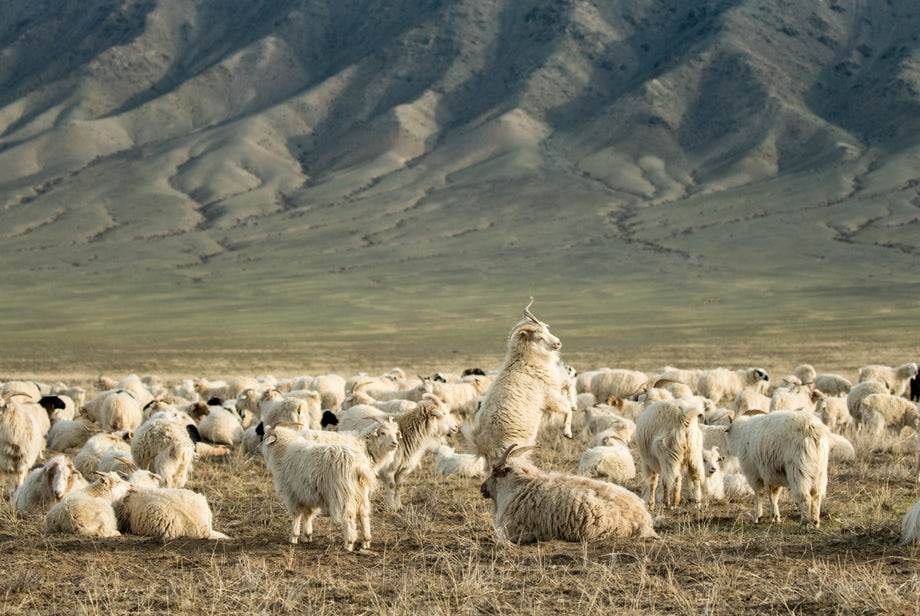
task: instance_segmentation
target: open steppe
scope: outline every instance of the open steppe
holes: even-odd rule
[[[318,520],[314,544],[287,545],[290,518],[275,496],[271,479],[261,460],[234,453],[223,459],[207,459],[196,464],[189,487],[206,495],[214,512],[214,527],[232,538],[226,541],[180,540],[165,543],[129,536],[103,541],[44,535],[41,520],[16,515],[5,504],[0,512],[0,598],[5,614],[609,614],[915,614],[920,608],[920,548],[898,545],[901,519],[920,493],[915,481],[917,450],[913,433],[873,441],[855,434],[856,463],[833,465],[820,530],[800,530],[793,502],[783,499],[784,523],[752,525],[749,520],[750,502],[724,502],[699,511],[688,505],[666,513],[657,540],[619,540],[587,545],[550,542],[527,546],[501,545],[493,540],[490,502],[480,497],[477,480],[434,475],[430,458],[406,483],[401,513],[384,512],[380,493],[375,495],[373,555],[343,552],[340,532],[326,517]],[[497,367],[504,349],[501,336],[481,355],[438,354],[434,342],[413,361],[408,352],[314,349],[309,353],[266,349],[202,355],[169,352],[106,354],[94,351],[65,367],[55,362],[3,366],[2,379],[27,376],[51,380],[56,372],[69,382],[88,385],[97,374],[157,373],[165,378],[204,375],[214,378],[271,372],[277,376],[336,371],[341,374],[381,371],[399,365],[410,373],[471,366]],[[669,345],[616,351],[572,348],[565,359],[581,370],[603,365],[652,370],[666,363],[685,366],[762,365],[773,375],[786,374],[803,361],[853,377],[858,365],[875,361],[894,364],[916,358],[908,345],[853,346],[842,340],[810,349],[777,343],[743,344],[727,340],[715,345]],[[546,427],[536,459],[543,467],[574,472],[585,442],[582,436],[568,441]],[[626,486],[640,490],[638,479]],[[565,329],[553,329],[565,340]]]

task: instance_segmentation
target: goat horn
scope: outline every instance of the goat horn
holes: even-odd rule
[[[524,317],[528,318],[537,323],[540,323],[540,320],[533,315],[529,310],[534,302],[534,298],[532,295],[528,304],[525,308],[523,312]]]

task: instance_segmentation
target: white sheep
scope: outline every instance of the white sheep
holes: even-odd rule
[[[550,332],[548,326],[529,312],[529,305],[524,310],[524,318],[510,332],[506,356],[497,375],[483,398],[471,429],[467,435],[477,455],[482,456],[490,465],[502,457],[510,444],[529,445],[536,442],[543,413],[559,413],[565,417],[563,435],[572,438],[571,424],[574,407],[573,399],[563,393],[558,355],[561,344],[560,340]]]
[[[91,477],[98,468],[99,462],[105,453],[111,448],[127,455],[130,449],[133,433],[128,431],[110,432],[106,432],[93,435],[73,458],[74,467],[85,477]]]
[[[366,453],[371,464],[372,469],[376,472],[383,466],[391,462],[402,438],[398,424],[392,417],[385,420],[379,420],[359,431],[342,431],[334,432],[322,430],[302,430],[298,433],[309,442],[326,443],[341,443],[350,444],[360,449]]]
[[[105,398],[100,408],[100,424],[103,430],[110,432],[135,429],[142,423],[142,409],[131,390],[121,389],[112,393]]]
[[[813,388],[814,386],[817,374],[815,368],[809,364],[803,364],[796,367],[793,372],[793,375],[799,379],[800,384],[808,386]]]
[[[850,380],[840,375],[831,373],[823,373],[816,376],[814,388],[828,396],[846,396],[851,390],[853,385]]]
[[[755,497],[756,495],[754,491],[743,474],[739,473],[725,473],[723,479],[723,496],[725,500],[740,500]]]
[[[304,390],[293,391],[286,394],[275,389],[271,389],[263,392],[260,402],[260,415],[262,422],[268,425],[277,425],[283,423],[298,423],[310,429],[321,429],[322,410],[320,393],[314,391]]]
[[[0,388],[0,398],[4,399],[8,399],[15,396],[21,403],[38,403],[42,396],[41,386],[34,381],[16,380],[4,382]]]
[[[590,478],[596,478],[608,480],[616,484],[623,484],[636,476],[635,461],[628,445],[631,435],[631,430],[624,426],[618,429],[614,428],[600,433],[592,440],[593,446],[584,451],[579,462],[578,475]]]
[[[760,368],[750,368],[743,370],[730,370],[722,368],[717,368],[705,371],[700,375],[697,385],[697,390],[699,394],[711,400],[717,404],[730,403],[738,393],[745,389],[753,389],[760,392],[769,380],[768,372]]]
[[[131,456],[139,469],[148,470],[160,476],[167,487],[181,488],[185,486],[194,461],[197,456],[196,443],[197,429],[186,414],[173,411],[162,411],[155,414],[138,428],[130,445]]]
[[[833,432],[828,433],[829,443],[829,462],[851,462],[855,460],[855,449],[848,439],[841,435]]]
[[[765,411],[769,409],[771,404],[771,397],[760,392],[750,389],[744,389],[735,396],[733,404],[733,408],[736,414],[740,415],[749,410],[761,410]]]
[[[590,382],[590,392],[594,394],[597,400],[606,401],[613,397],[628,398],[633,398],[649,388],[649,378],[647,374],[636,370],[602,368],[596,372]]]
[[[405,477],[416,469],[425,454],[437,448],[447,436],[458,432],[458,425],[455,419],[437,398],[427,397],[420,402],[415,410],[398,416],[396,422],[402,437],[392,459],[378,470],[378,475],[386,489],[386,506],[390,511],[402,509],[400,487]]]
[[[725,499],[725,489],[724,482],[725,474],[722,464],[725,460],[725,456],[721,454],[718,447],[702,450],[702,459],[703,477],[701,485],[701,493],[704,501],[720,501]],[[685,490],[686,486],[685,480],[682,496],[692,500],[694,496],[689,490]]]
[[[656,537],[651,516],[642,500],[627,489],[611,483],[560,473],[546,473],[521,457],[512,459],[511,455],[516,446],[511,444],[491,469],[491,474],[480,487],[483,497],[494,500],[496,540],[518,543],[557,540],[580,542],[598,541],[616,537]]]
[[[211,443],[229,445],[237,444],[241,442],[244,430],[240,416],[235,412],[219,406],[209,406],[207,414],[202,417],[198,424],[198,428],[201,438]]]
[[[455,452],[453,448],[447,445],[441,445],[434,450],[435,456],[434,469],[437,474],[444,475],[453,475],[463,477],[481,477],[485,475],[484,459],[473,454]]]
[[[918,364],[911,362],[894,367],[880,365],[869,365],[861,367],[858,372],[858,382],[860,383],[871,380],[876,380],[884,382],[888,388],[888,393],[897,396],[903,396],[907,390],[908,385],[910,380],[918,374]]]
[[[45,409],[52,425],[62,420],[70,420],[74,419],[76,412],[76,406],[74,400],[68,396],[63,394],[53,395],[44,396],[37,402],[41,407]]]
[[[11,477],[13,489],[20,487],[30,470],[41,455],[44,442],[44,433],[35,416],[29,409],[29,404],[21,404],[16,400],[21,396],[14,393],[7,397],[0,396],[0,472]]]
[[[605,405],[598,405],[586,408],[583,410],[583,433],[591,437],[595,436],[610,429],[615,429],[625,425],[632,426],[633,434],[635,427],[635,421],[619,414],[616,408]]]
[[[920,425],[920,414],[917,404],[901,396],[884,393],[869,394],[861,399],[857,408],[856,415],[859,419],[859,425],[864,427],[872,434],[881,434],[884,429],[899,431],[904,427],[910,427],[917,430]]]
[[[682,383],[691,389],[693,395],[698,395],[697,387],[700,377],[704,371],[696,369],[682,369],[671,366],[665,366],[661,371],[650,380],[654,383],[662,381]]]
[[[901,524],[901,535],[900,544],[904,545],[909,544],[915,544],[920,543],[920,499],[918,499],[904,517]]]
[[[45,517],[45,531],[49,533],[75,533],[88,536],[101,537],[111,537],[120,535],[117,529],[117,523],[112,504],[126,494],[130,488],[130,484],[115,473],[103,473],[95,472],[97,479],[82,489],[71,492],[49,510]]]
[[[417,406],[417,401],[408,400],[399,398],[390,400],[378,401],[361,391],[357,391],[348,395],[343,403],[337,417],[341,418],[346,411],[355,406],[372,406],[386,414],[398,414],[412,410]]]
[[[735,419],[726,432],[726,437],[730,451],[738,456],[741,469],[755,493],[755,509],[751,519],[757,523],[762,517],[761,491],[765,486],[769,489],[772,508],[771,522],[781,522],[778,501],[782,487],[787,487],[799,507],[801,524],[819,527],[821,503],[826,492],[829,454],[829,430],[815,415],[794,411],[778,411],[763,415],[746,415]]]
[[[33,469],[28,475],[23,483],[12,495],[12,501],[17,511],[24,514],[44,514],[55,504],[72,491],[81,489],[88,484],[83,477],[74,467],[72,463],[66,456],[60,455],[50,459],[43,466]]]
[[[314,377],[307,386],[306,389],[319,392],[321,400],[321,409],[327,409],[333,412],[338,411],[345,397],[345,386],[346,382],[344,378],[335,374],[327,374]]]
[[[849,427],[852,423],[853,419],[847,407],[847,403],[845,398],[834,396],[825,395],[818,400],[815,411],[816,415],[834,432],[839,433]]]
[[[167,541],[183,537],[206,539],[228,539],[228,535],[212,530],[212,512],[205,497],[188,489],[171,488],[141,489],[132,488],[119,500],[115,502],[113,506],[120,532],[153,537],[163,541]]]
[[[793,384],[787,387],[778,387],[774,390],[770,399],[769,412],[781,410],[799,410],[814,413],[817,401],[822,397],[821,393],[814,390],[809,386],[802,384]]]
[[[312,541],[313,518],[321,509],[343,527],[345,550],[352,551],[358,538],[357,524],[361,526],[361,550],[369,549],[371,537],[370,526],[370,496],[375,484],[375,475],[366,454],[354,446],[341,443],[309,443],[293,429],[267,426],[264,430],[261,452],[272,475],[276,492],[287,510],[293,515],[292,528],[289,542],[295,544],[299,542],[302,526],[308,542]]]
[[[887,385],[883,382],[879,380],[868,380],[854,385],[846,397],[847,408],[853,419],[858,421],[860,418],[858,414],[860,402],[868,395],[879,393],[890,393]]]
[[[649,507],[655,506],[657,485],[660,477],[663,485],[664,503],[667,507],[676,506],[680,501],[682,472],[686,471],[690,483],[694,502],[701,503],[701,482],[703,477],[702,460],[702,433],[699,427],[703,414],[696,402],[692,400],[679,399],[659,401],[648,406],[636,422],[635,442],[639,453],[644,483],[644,495]]]
[[[103,454],[98,463],[97,470],[101,472],[116,472],[128,478],[134,472],[138,470],[130,455],[130,448],[127,452],[116,448],[111,448]]]

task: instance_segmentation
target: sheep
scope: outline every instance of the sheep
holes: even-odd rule
[[[474,375],[456,383],[449,383],[433,382],[431,386],[433,394],[444,403],[449,412],[460,418],[472,418],[476,412],[480,403],[490,384],[491,380],[481,375]]]
[[[860,420],[858,413],[859,406],[862,399],[869,395],[877,393],[890,393],[888,387],[884,382],[877,380],[869,380],[855,384],[846,397],[847,408],[854,420]]]
[[[368,406],[372,406],[382,411],[386,414],[397,414],[407,412],[414,409],[418,405],[416,401],[396,398],[398,399],[380,401],[376,400],[365,393],[358,391],[348,395],[342,405],[339,415],[353,407],[363,405]]]
[[[701,485],[701,492],[703,499],[707,501],[711,500],[718,501],[724,500],[725,496],[725,487],[724,482],[725,474],[722,464],[725,460],[725,456],[721,454],[718,447],[702,450],[702,459],[703,477]],[[686,489],[682,494],[690,500],[694,496]],[[686,487],[686,481],[683,486]]]
[[[4,399],[8,399],[15,396],[23,403],[38,403],[43,395],[39,384],[33,381],[15,380],[6,382],[0,388],[0,398]]]
[[[240,417],[236,412],[228,410],[222,407],[208,407],[208,412],[198,423],[198,430],[202,439],[215,444],[233,445],[241,442],[244,430]]]
[[[68,396],[62,394],[60,395],[52,395],[44,396],[37,402],[46,412],[52,425],[62,420],[71,420],[75,417],[76,409],[74,401]]]
[[[894,367],[880,365],[869,365],[861,367],[858,372],[858,382],[861,383],[870,380],[876,380],[884,382],[888,388],[888,393],[897,396],[903,396],[907,390],[909,382],[912,378],[918,375],[918,364],[911,362]]]
[[[742,473],[725,473],[723,479],[723,496],[724,500],[739,500],[757,496],[745,477]]]
[[[260,403],[260,418],[267,425],[276,425],[282,423],[299,423],[311,429],[321,429],[322,409],[320,403],[321,398],[319,392],[300,390],[302,395],[285,394],[273,388],[262,393]]]
[[[260,424],[251,426],[244,431],[241,441],[241,451],[250,455],[260,455],[260,449],[262,436],[258,433],[259,427],[264,424]]]
[[[853,419],[847,407],[847,403],[845,398],[825,395],[818,400],[815,411],[816,415],[820,417],[823,423],[829,427],[832,431],[838,433],[848,428],[852,424]]]
[[[114,448],[110,448],[102,456],[99,460],[96,471],[105,472],[116,472],[128,477],[138,469],[136,465],[130,457],[130,450],[124,451]]]
[[[385,420],[378,420],[363,430],[351,432],[333,432],[321,430],[302,430],[298,433],[309,442],[326,443],[344,443],[353,445],[366,453],[371,464],[371,468],[376,472],[383,466],[392,461],[402,436],[397,423],[392,417]]]
[[[815,413],[816,403],[823,395],[803,384],[795,384],[788,387],[779,387],[775,389],[770,399],[769,411],[772,412],[780,410],[800,410]]]
[[[114,392],[105,398],[100,408],[100,424],[103,430],[110,432],[125,430],[135,430],[142,422],[142,408],[131,391],[123,389]]]
[[[338,411],[345,397],[345,379],[339,375],[333,374],[327,374],[314,377],[306,388],[320,393],[321,403],[321,408],[330,410],[334,412]]]
[[[536,442],[542,416],[546,411],[564,415],[563,435],[572,439],[571,423],[574,405],[570,397],[563,394],[558,365],[558,352],[561,347],[561,341],[550,332],[548,326],[533,315],[529,309],[533,302],[531,297],[531,303],[524,309],[523,318],[510,332],[506,356],[497,375],[482,400],[472,426],[467,435],[473,445],[476,454],[484,458],[489,466],[499,459],[510,444],[530,445]]]
[[[188,417],[181,413],[173,411],[162,411],[155,414],[138,428],[131,442],[130,450],[132,458],[139,469],[148,470],[160,476],[167,487],[181,488],[185,486],[194,461],[197,457],[196,442],[200,440],[197,429]]]
[[[598,434],[593,441],[593,446],[584,451],[579,461],[578,476],[593,478],[603,478],[617,484],[623,484],[636,476],[635,462],[628,445],[632,432],[625,426],[618,429],[611,429]]]
[[[12,495],[12,501],[16,510],[23,514],[44,514],[55,504],[72,491],[81,489],[88,484],[83,477],[74,467],[71,461],[65,456],[59,455],[47,461],[43,466],[33,469],[28,475],[23,483]]]
[[[812,387],[814,386],[817,373],[814,367],[809,364],[803,364],[796,367],[793,372],[793,375],[797,377],[802,385]]]
[[[734,420],[725,434],[731,452],[738,456],[742,471],[755,493],[755,509],[751,519],[756,523],[760,521],[762,514],[760,492],[765,486],[769,489],[772,508],[771,522],[781,523],[778,501],[782,487],[788,487],[800,511],[800,525],[819,527],[821,503],[826,492],[829,452],[829,430],[815,415],[794,411],[777,411],[762,415],[745,415]]]
[[[91,433],[82,421],[75,420],[61,420],[54,423],[51,427],[45,438],[46,443],[45,448],[53,451],[64,452],[74,450],[78,450],[84,446],[87,440],[91,437]]]
[[[750,368],[743,370],[730,370],[722,368],[715,369],[704,371],[700,376],[697,383],[697,390],[699,394],[711,400],[717,404],[733,400],[736,395],[745,389],[753,389],[758,392],[769,382],[769,374],[761,368]]]
[[[194,384],[194,389],[200,400],[206,401],[212,398],[218,398],[222,400],[232,399],[236,398],[243,391],[247,389],[260,389],[260,385],[258,381],[252,377],[238,376],[228,382],[224,381],[211,381],[203,377],[198,378]]]
[[[666,366],[650,380],[656,383],[662,380],[673,382],[681,383],[687,386],[691,389],[692,395],[698,395],[697,386],[703,371],[694,369],[681,369],[670,366]]]
[[[361,551],[368,550],[371,541],[370,522],[370,496],[375,484],[375,474],[366,455],[353,445],[341,443],[309,443],[290,428],[266,426],[264,430],[261,452],[272,475],[276,492],[287,510],[293,515],[292,528],[289,543],[296,544],[300,541],[302,524],[308,542],[312,541],[313,517],[321,508],[343,527],[345,550],[352,551],[358,538],[357,523],[361,524]]]
[[[920,543],[920,499],[918,499],[902,520],[901,525],[901,534],[900,545]]]
[[[485,474],[484,462],[483,459],[473,454],[455,452],[453,448],[447,445],[440,445],[434,450],[435,456],[434,469],[437,474],[444,475],[454,475],[462,477],[475,477],[482,478]]]
[[[657,402],[647,407],[637,420],[635,440],[640,458],[644,484],[644,497],[650,508],[655,506],[657,485],[660,476],[663,486],[665,506],[670,507],[679,505],[683,470],[687,472],[695,502],[701,503],[701,482],[703,477],[702,460],[702,433],[699,427],[703,414],[695,401],[680,399]]]
[[[855,460],[855,449],[848,439],[841,435],[830,431],[828,435],[829,441],[829,462],[851,462]]]
[[[750,389],[744,389],[735,396],[733,404],[733,408],[736,414],[740,415],[749,410],[762,410],[769,409],[771,404],[771,397],[757,391]]]
[[[124,496],[130,488],[130,484],[115,473],[103,473],[95,472],[97,479],[82,489],[70,493],[52,507],[45,516],[45,532],[50,533],[75,533],[88,536],[101,537],[120,536],[112,504]]]
[[[91,477],[98,468],[99,461],[108,450],[112,448],[124,453],[130,452],[131,442],[134,433],[127,431],[98,433],[91,437],[74,457],[73,462],[77,470],[86,477]]]
[[[114,503],[113,507],[120,532],[154,537],[162,541],[168,541],[182,537],[205,539],[228,539],[228,535],[212,530],[212,512],[205,497],[188,489],[170,488],[142,489],[132,488],[119,500]]]
[[[829,373],[823,373],[816,376],[814,388],[828,396],[846,396],[851,390],[853,385],[851,381],[840,375]]]
[[[401,509],[400,487],[403,479],[417,467],[425,453],[434,450],[441,442],[444,437],[458,432],[458,425],[455,419],[437,398],[427,396],[415,410],[398,416],[396,420],[402,437],[392,459],[378,470],[378,474],[386,490],[386,507],[392,511]]]
[[[607,400],[612,397],[632,398],[648,389],[649,383],[649,377],[645,373],[633,370],[604,368],[597,371],[590,383],[590,391],[599,400]]]
[[[149,471],[138,469],[131,473],[128,480],[132,487],[138,489],[154,489],[164,487],[163,482],[161,477]]]
[[[402,390],[411,388],[414,384],[412,384],[408,381],[405,373],[401,368],[395,367],[388,372],[377,376],[370,376],[363,373],[346,378],[345,389],[346,394],[354,392],[357,385],[361,385],[364,389],[379,390]]]
[[[491,468],[490,476],[481,484],[480,491],[483,497],[494,500],[495,523],[494,530],[497,541],[523,544],[541,541],[558,540],[580,542],[591,542],[617,537],[632,537],[651,538],[656,536],[648,509],[639,497],[623,487],[610,483],[563,473],[546,473],[522,457],[510,458],[517,446],[511,443]]]
[[[25,395],[13,393],[8,396],[0,396],[0,473],[11,476],[13,490],[21,486],[30,470],[41,455],[44,442],[44,433],[35,416],[25,405],[19,403],[16,399]]]
[[[920,414],[917,404],[900,396],[885,393],[869,394],[861,400],[858,405],[856,415],[859,419],[860,426],[864,426],[872,434],[880,434],[886,427],[899,432],[902,427],[910,427],[917,430],[920,423]]]

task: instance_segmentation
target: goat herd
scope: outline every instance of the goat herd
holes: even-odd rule
[[[917,364],[863,366],[856,382],[803,365],[777,383],[761,368],[695,370],[663,369],[657,374],[607,368],[577,374],[560,360],[561,341],[528,308],[509,334],[507,355],[497,372],[474,370],[409,380],[399,368],[379,376],[357,375],[347,379],[337,375],[286,379],[239,377],[230,381],[189,380],[166,388],[156,377],[99,378],[94,396],[79,387],[19,380],[4,382],[0,391],[0,468],[11,480],[13,509],[25,515],[44,515],[46,531],[107,537],[129,532],[167,540],[179,537],[227,538],[212,528],[212,514],[205,496],[184,488],[193,464],[202,456],[223,455],[235,449],[264,462],[272,477],[278,498],[293,516],[290,543],[312,538],[314,516],[322,511],[342,527],[345,550],[368,550],[371,540],[371,493],[381,485],[388,510],[401,509],[401,483],[433,451],[435,472],[483,478],[481,494],[494,502],[496,540],[520,543],[548,540],[591,541],[613,537],[655,537],[655,522],[650,512],[691,499],[697,508],[709,500],[745,496],[753,500],[753,521],[762,519],[761,493],[768,488],[772,522],[781,522],[778,497],[785,487],[799,508],[801,525],[819,527],[830,461],[853,458],[853,448],[840,432],[857,429],[873,434],[919,426]],[[583,412],[583,429],[589,441],[576,474],[543,471],[528,459],[544,425],[572,439],[573,412]],[[902,521],[902,542],[920,540],[920,500]],[[458,452],[444,443],[449,434],[459,434],[469,452]],[[644,484],[642,497],[621,486],[639,474]]]

